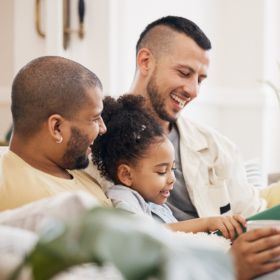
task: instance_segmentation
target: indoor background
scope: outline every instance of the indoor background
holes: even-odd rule
[[[211,62],[207,81],[203,83],[200,95],[184,112],[188,117],[212,126],[228,137],[239,146],[245,160],[253,159],[261,163],[263,174],[280,171],[280,109],[273,91],[262,82],[268,79],[280,87],[280,70],[278,66],[280,59],[280,1],[276,0],[120,0],[85,0],[84,38],[80,38],[77,31],[79,25],[78,10],[78,0],[0,0],[0,140],[3,140],[11,123],[10,104],[10,95],[12,79],[18,70],[33,58],[44,55],[61,55],[78,61],[96,73],[102,81],[105,94],[116,95],[128,92],[135,70],[135,47],[139,34],[149,22],[166,15],[176,15],[186,17],[196,22],[204,31],[212,41]],[[70,34],[67,49],[64,49],[63,32],[65,21],[63,4],[70,3],[70,29],[74,31]],[[40,19],[36,30],[36,6],[38,10],[37,15]],[[39,35],[37,29],[46,36]]]

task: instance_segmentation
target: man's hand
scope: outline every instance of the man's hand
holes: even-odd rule
[[[240,235],[234,242],[232,246],[231,251],[234,257],[235,266],[238,280],[248,280],[259,275],[273,271],[280,268],[280,260],[271,260],[274,258],[280,256],[280,229],[272,228],[260,228],[258,229],[252,230]]]

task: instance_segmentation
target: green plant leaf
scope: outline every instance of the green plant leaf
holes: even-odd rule
[[[164,252],[167,248],[167,244],[155,237],[158,235],[158,224],[151,223],[147,223],[147,219],[142,219],[121,210],[116,209],[94,208],[81,217],[81,219],[70,224],[66,224],[61,221],[55,220],[45,230],[36,246],[30,254],[25,258],[24,265],[30,265],[33,274],[34,280],[45,280],[49,279],[58,273],[75,265],[92,262],[96,264],[101,265],[109,263],[114,264],[126,279],[130,280],[146,279],[151,276],[158,276],[162,273],[161,268],[164,268],[165,256]]]

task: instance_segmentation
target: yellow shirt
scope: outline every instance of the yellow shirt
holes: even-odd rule
[[[280,181],[277,181],[279,182],[274,183],[267,187],[261,190],[261,195],[267,202],[267,207],[270,208],[279,204],[280,204]]]
[[[105,195],[103,191],[94,178],[83,171],[77,170],[68,171],[73,177],[73,179],[65,179],[50,175],[31,166],[14,153],[9,150],[0,157],[0,211],[15,208],[40,199],[55,195],[62,192],[68,192],[82,190],[91,194],[104,206],[111,206],[111,202]]]

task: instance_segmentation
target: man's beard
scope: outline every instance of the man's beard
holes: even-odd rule
[[[88,137],[82,134],[80,130],[76,128],[72,127],[71,130],[71,136],[67,145],[67,149],[64,154],[63,157],[63,167],[70,170],[77,169],[83,169],[87,167],[89,163],[89,160],[87,155],[86,152],[89,145]]]
[[[160,119],[172,123],[176,122],[176,118],[171,116],[168,113],[165,108],[165,101],[164,97],[160,93],[157,85],[155,81],[154,75],[153,75],[150,80],[147,86],[147,91],[150,101],[153,110]]]

